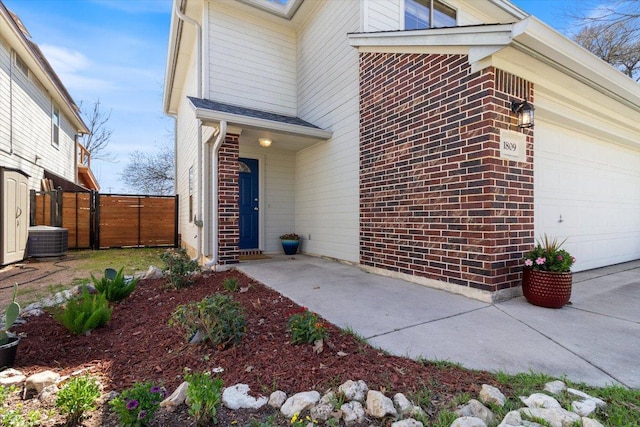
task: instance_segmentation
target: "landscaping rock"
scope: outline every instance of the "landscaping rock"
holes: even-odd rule
[[[581,416],[582,417],[587,417],[593,413],[596,409],[596,402],[591,399],[587,399],[582,401],[572,401],[572,411]]]
[[[371,416],[375,418],[383,418],[388,415],[396,416],[397,412],[391,399],[387,397],[382,393],[377,391],[373,391],[369,390],[367,394],[366,403],[366,413]]]
[[[549,409],[554,408],[561,408],[560,403],[554,398],[545,394],[541,393],[535,393],[526,398],[521,396],[520,399],[527,407],[532,408],[545,408]]]
[[[510,411],[498,426],[499,427],[518,427],[522,425],[522,418],[519,412],[517,411]]]
[[[545,420],[552,427],[571,427],[582,419],[580,416],[574,413],[568,411],[562,408],[524,408],[520,410],[521,416],[524,415],[524,418],[539,418]]]
[[[269,398],[268,403],[271,407],[278,409],[280,409],[284,402],[286,401],[287,397],[286,393],[280,390],[279,390],[272,392]]]
[[[45,387],[55,384],[60,377],[60,375],[50,370],[47,370],[42,372],[34,374],[25,379],[24,392],[23,398],[26,398],[26,395],[29,390],[35,390],[39,395]]]
[[[188,382],[184,381],[186,382],[181,383],[174,392],[160,403],[160,407],[167,409],[168,411],[172,411],[180,405],[185,402],[186,398],[186,391],[188,387]]]
[[[144,273],[143,279],[159,279],[163,277],[163,271],[158,268],[150,264],[149,268],[145,274]]]
[[[411,418],[408,418],[403,420],[397,421],[391,424],[391,427],[424,427],[423,423]]]
[[[558,380],[546,383],[544,387],[544,391],[546,391],[555,395],[557,395],[565,391],[567,387],[566,386],[564,382]]]
[[[310,413],[312,419],[324,422],[331,418],[334,418],[336,414],[335,414],[334,410],[333,405],[327,402],[317,402],[319,403],[312,407]]]
[[[485,424],[489,425],[494,423],[495,416],[491,410],[486,407],[480,402],[472,398],[467,404],[461,407],[455,411],[455,414],[461,417],[467,417],[478,418],[482,420]]]
[[[0,372],[0,385],[4,386],[8,386],[20,384],[25,381],[26,377],[22,372],[12,368],[8,368]]]
[[[605,427],[600,422],[594,419],[583,417],[582,420],[582,427]]]
[[[294,414],[298,413],[298,414],[313,407],[320,399],[320,394],[316,391],[308,391],[295,394],[287,399],[280,409],[281,413],[287,418],[290,419]]]
[[[466,416],[467,417],[461,417],[455,420],[451,425],[451,427],[487,427],[486,423],[482,419],[474,417],[470,417]]]
[[[349,380],[338,387],[338,392],[344,394],[347,400],[351,401],[356,400],[354,401],[364,402],[366,394],[368,391],[368,386],[364,381],[360,380],[356,381]]]
[[[257,398],[249,395],[250,387],[245,384],[237,384],[233,386],[225,388],[222,394],[222,401],[225,406],[231,410],[246,409],[258,409],[265,405],[268,401],[268,397],[261,396]]]
[[[365,412],[363,407],[361,403],[357,401],[352,401],[342,405],[340,409],[343,415],[342,418],[346,425],[346,426],[350,426],[354,424],[364,422],[365,416]]]
[[[58,386],[54,384],[44,388],[39,395],[38,398],[39,401],[46,405],[55,406],[55,401],[57,397],[57,393],[59,392]]]
[[[567,392],[572,395],[580,398],[584,400],[593,400],[595,403],[597,407],[603,409],[607,407],[606,402],[598,398],[591,396],[590,395],[579,390],[578,390],[571,388],[567,388]]]
[[[506,401],[506,398],[502,392],[497,388],[493,386],[487,384],[483,384],[479,396],[480,401],[485,404],[494,404],[500,407],[503,407]]]

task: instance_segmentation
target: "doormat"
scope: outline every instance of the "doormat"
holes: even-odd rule
[[[246,255],[240,255],[239,258],[240,261],[258,260],[265,259],[271,259],[271,257],[263,254],[248,254]]]

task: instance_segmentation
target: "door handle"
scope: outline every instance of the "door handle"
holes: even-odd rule
[[[16,218],[19,218],[20,217],[22,213],[22,209],[20,207],[16,207]]]
[[[254,210],[257,211],[260,209],[258,207],[254,207]]]

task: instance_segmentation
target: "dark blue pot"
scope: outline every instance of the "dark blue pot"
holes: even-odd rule
[[[288,255],[293,255],[297,253],[299,245],[299,240],[281,240],[282,246],[285,254]]]

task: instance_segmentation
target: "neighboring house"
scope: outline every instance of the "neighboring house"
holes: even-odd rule
[[[567,240],[566,247],[577,258],[576,271],[640,258],[640,85],[506,0],[350,0],[344,1],[174,0],[165,84],[164,111],[176,117],[176,191],[180,196],[180,230],[183,246],[208,266],[235,263],[243,251],[279,252],[278,235],[295,231],[303,237],[303,252],[351,262],[373,272],[395,276],[487,300],[507,298],[519,293],[522,254],[544,233]],[[513,108],[524,100],[535,106],[535,127],[519,128]]]
[[[0,255],[14,254],[7,257],[0,256],[1,264],[21,259],[20,253],[24,251],[26,228],[16,231],[16,227],[27,227],[29,218],[28,203],[24,201],[24,194],[28,194],[29,189],[40,190],[53,188],[98,190],[98,184],[90,169],[90,156],[77,139],[89,132],[81,117],[77,106],[36,44],[32,40],[21,20],[0,2],[0,168],[3,172],[3,180],[0,184],[1,201],[0,212],[2,219],[2,237],[3,247]],[[14,191],[23,195],[18,200],[12,195]]]
[[[81,118],[78,107],[36,44],[31,41],[30,36],[20,19],[0,3],[0,166],[18,169],[29,175],[29,187],[40,191],[42,178],[52,179],[55,188],[66,185],[98,190],[98,184],[89,167],[89,155],[77,139],[90,132]]]

